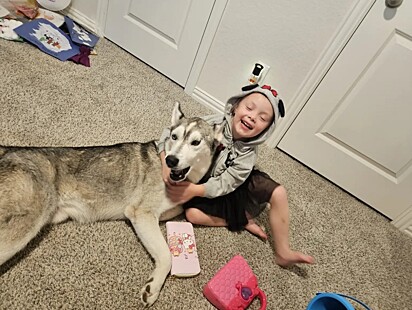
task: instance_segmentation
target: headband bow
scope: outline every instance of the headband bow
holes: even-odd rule
[[[278,104],[279,113],[282,118],[285,116],[285,110],[284,105],[282,99],[279,99]],[[260,88],[268,90],[272,93],[274,97],[277,97],[278,95],[277,91],[274,89],[272,89],[270,85],[264,85]]]
[[[270,90],[275,98],[276,97],[277,97],[278,94],[276,90],[271,88],[271,86],[269,85],[264,85],[260,88]]]

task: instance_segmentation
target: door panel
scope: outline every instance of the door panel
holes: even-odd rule
[[[412,122],[410,122],[410,115],[406,114],[410,105],[412,76],[409,71],[412,66],[412,49],[402,44],[405,38],[394,32],[388,39],[344,96],[319,132],[348,147],[348,153],[353,151],[362,156],[378,169],[383,169],[383,174],[388,173],[395,176],[407,166],[412,157],[412,146],[410,142],[412,130]],[[389,131],[387,127],[388,119],[396,119]],[[388,82],[388,77],[396,77],[403,76],[392,83]],[[388,150],[396,151],[388,157]]]
[[[155,0],[148,3],[145,1],[132,1],[129,13],[129,17],[132,18],[135,24],[142,28],[149,28],[145,31],[152,31],[176,46],[183,29],[185,19],[189,12],[190,5],[189,1],[179,0],[174,1],[174,6],[163,6],[159,3],[164,1]],[[152,13],[156,11],[156,15]]]
[[[173,1],[159,0],[127,0],[119,1],[109,0],[105,29],[105,36],[112,41],[165,75],[184,87],[188,77],[215,1],[216,0],[177,0]]]
[[[412,1],[404,1],[403,5],[396,10],[386,8],[383,0],[379,0],[374,5],[362,23],[283,138],[278,147],[285,151],[392,219],[396,218],[412,204],[412,123],[410,119],[412,114],[412,19],[410,15],[412,8]]]

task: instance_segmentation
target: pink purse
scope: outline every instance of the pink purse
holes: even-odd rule
[[[204,296],[217,308],[220,310],[238,310],[247,308],[255,297],[259,297],[261,305],[260,310],[266,309],[267,301],[265,293],[259,288],[257,278],[244,258],[240,255],[236,255],[216,273],[214,277],[204,286],[203,291]]]

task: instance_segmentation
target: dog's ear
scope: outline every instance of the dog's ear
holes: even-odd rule
[[[223,139],[223,131],[224,127],[221,123],[220,125],[216,124],[213,126],[214,132],[214,137],[216,145],[220,144]]]
[[[241,88],[242,91],[248,91],[253,89],[259,86],[258,84],[250,84],[252,85],[247,85]]]
[[[181,119],[185,116],[184,115],[180,108],[180,103],[178,102],[176,102],[173,110],[172,117],[172,126],[175,126],[179,121]]]
[[[285,115],[285,110],[283,102],[280,98],[279,101],[278,106],[280,117],[282,117],[282,119]]]

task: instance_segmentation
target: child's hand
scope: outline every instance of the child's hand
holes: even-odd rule
[[[165,184],[169,184],[170,182],[170,174],[171,170],[166,164],[162,166],[162,178]]]
[[[160,153],[160,157],[162,165],[162,178],[165,184],[169,184],[170,182],[170,178],[169,180],[171,170],[167,165],[165,159],[165,153],[164,151]]]
[[[202,185],[197,185],[186,181],[182,181],[184,182],[173,183],[166,182],[166,189],[167,195],[172,202],[179,204],[183,204],[191,199],[196,196],[203,196],[204,190]]]

